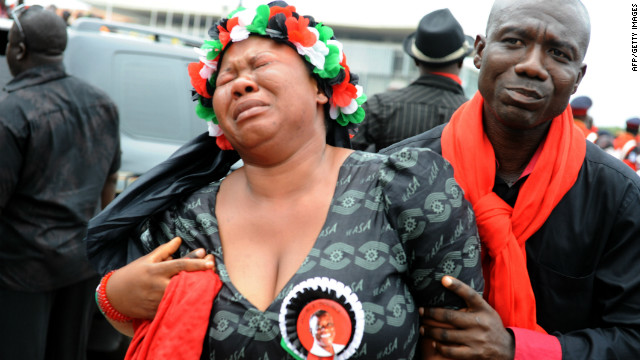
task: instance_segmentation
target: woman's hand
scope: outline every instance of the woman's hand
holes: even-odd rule
[[[458,310],[439,308],[429,308],[425,310],[420,310],[422,327],[421,332],[427,337],[420,342],[423,350],[435,349],[439,357],[432,353],[430,358],[443,358],[441,356],[454,359],[513,359],[515,350],[514,338],[504,327],[501,319],[497,312],[486,302],[480,294],[462,282],[450,276],[446,276],[441,280],[444,286],[465,300],[469,308]]]
[[[180,247],[181,239],[177,237],[167,243],[160,246],[150,253],[117,270],[108,281],[106,291],[107,297],[114,308],[121,313],[130,317],[142,319],[153,319],[166,289],[172,277],[182,271],[200,271],[214,268],[214,260],[212,254],[207,255],[204,249],[198,249],[179,259],[174,259],[170,256]]]

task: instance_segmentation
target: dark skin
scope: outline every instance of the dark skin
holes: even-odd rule
[[[63,60],[63,53],[66,47],[67,42],[66,25],[55,13],[38,8],[29,8],[19,15],[19,20],[24,32],[24,37],[20,32],[16,24],[13,25],[9,33],[6,51],[6,59],[10,70],[13,76],[35,67],[48,64],[60,64]]]
[[[198,249],[179,259],[173,259],[172,255],[177,251],[181,243],[181,239],[177,237],[169,242],[160,246],[150,253],[130,263],[127,267],[130,271],[116,271],[109,280],[106,291],[112,306],[125,315],[134,318],[153,320],[161,299],[172,277],[183,271],[198,271],[214,269],[213,255],[207,254],[204,249]],[[132,322],[116,322],[106,318],[120,332],[131,337],[134,333]]]
[[[483,120],[486,134],[493,146],[498,164],[497,174],[508,182],[518,178],[547,134],[550,126],[550,121],[564,111],[568,104],[570,96],[575,92],[586,71],[586,66],[582,63],[588,45],[590,28],[588,17],[582,5],[574,1],[560,2],[548,0],[533,2],[528,0],[508,1],[497,0],[492,9],[487,28],[487,36],[478,36],[475,43],[476,53],[474,64],[480,69],[479,89],[484,99]],[[468,308],[461,310],[434,308],[422,309],[422,332],[429,339],[423,341],[423,349],[435,352],[429,358],[484,359],[514,359],[515,343],[512,335],[503,325],[499,315],[478,293],[456,279],[443,277],[443,285],[464,299]]]

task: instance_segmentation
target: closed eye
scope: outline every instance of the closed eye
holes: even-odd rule
[[[216,79],[216,87],[218,87],[226,84],[230,82],[234,77],[234,75],[232,73],[228,72],[221,72],[223,73],[219,73]]]

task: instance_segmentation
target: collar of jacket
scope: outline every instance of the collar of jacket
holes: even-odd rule
[[[19,74],[5,85],[4,90],[10,93],[17,90],[37,85],[62,78],[67,76],[62,62],[57,64],[50,64],[38,66],[25,71]]]
[[[464,95],[463,87],[457,83],[453,80],[443,76],[431,74],[426,74],[421,76],[410,85],[417,85],[433,87],[439,88],[445,90]]]

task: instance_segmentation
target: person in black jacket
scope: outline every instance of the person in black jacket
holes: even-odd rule
[[[463,103],[468,100],[464,94],[461,80],[459,76],[464,58],[473,51],[473,39],[465,35],[461,26],[450,11],[445,8],[429,13],[422,18],[416,31],[406,38],[403,45],[405,51],[414,61],[419,70],[420,77],[408,86],[404,88],[374,95],[363,106],[366,116],[352,140],[352,147],[358,150],[377,151],[404,139],[421,133],[448,121],[453,112]]]
[[[447,358],[468,359],[640,359],[640,221],[640,179],[632,170],[588,141],[573,123],[569,99],[576,91],[586,71],[584,60],[590,37],[590,20],[586,9],[580,1],[497,0],[490,14],[486,35],[476,37],[474,62],[479,69],[479,92],[453,115],[449,123],[390,147],[385,152],[408,146],[426,147],[442,154],[453,165],[455,177],[473,206],[483,247],[482,260],[486,285],[484,298],[459,281],[445,277],[444,285],[467,299],[468,308],[464,312],[438,308],[425,309],[426,335],[430,338],[428,346]]]
[[[85,82],[66,73],[63,64],[63,56],[67,43],[67,27],[63,20],[54,13],[36,5],[29,7],[17,6],[12,13],[14,23],[9,33],[6,60],[14,78],[6,84],[4,93],[0,97],[0,252],[0,350],[2,359],[85,359],[90,324],[94,308],[92,295],[99,281],[86,256],[83,241],[89,220],[114,198],[117,174],[120,164],[119,119],[116,105],[104,92]]]

